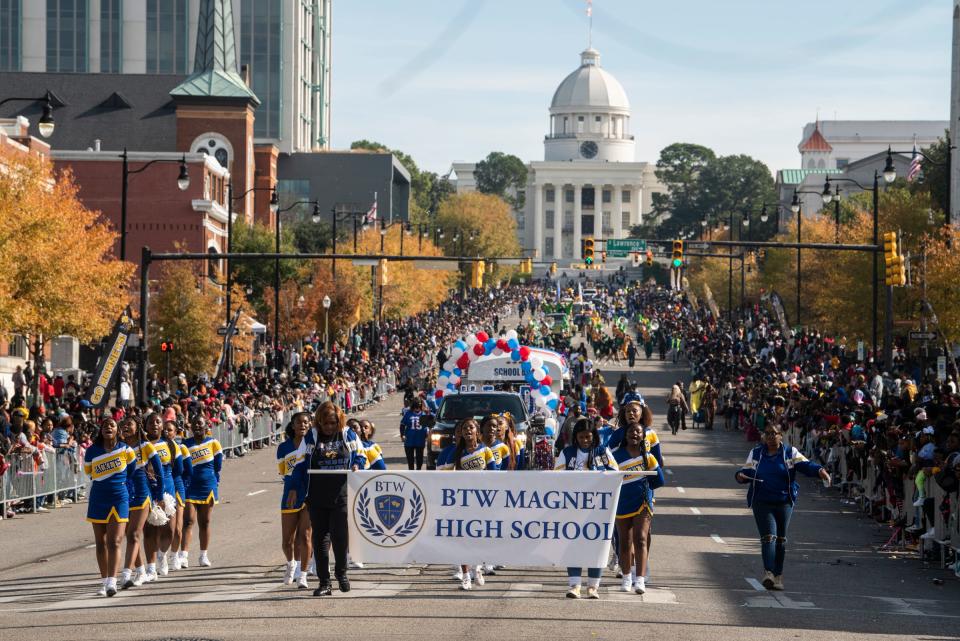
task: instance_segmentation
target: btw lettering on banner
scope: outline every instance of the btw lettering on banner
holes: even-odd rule
[[[349,474],[350,555],[357,561],[391,563],[465,563],[494,562],[520,566],[568,566],[599,567],[606,566],[622,476],[617,473],[591,472],[563,473],[434,472],[414,471],[399,473],[386,471],[362,471]]]

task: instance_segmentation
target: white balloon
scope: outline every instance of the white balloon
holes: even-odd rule
[[[472,347],[477,344],[478,340],[475,334],[470,334],[466,337],[465,341],[469,347],[473,348]]]
[[[543,367],[543,361],[541,357],[537,355],[531,355],[529,359],[528,359],[532,368],[535,372]]]
[[[547,397],[540,395],[534,395],[535,404],[540,407],[545,407],[547,402]]]
[[[503,354],[503,351],[498,347],[497,347],[492,350],[491,354],[495,356],[499,356]]]
[[[458,347],[453,347],[451,350],[451,355],[454,360],[458,358],[465,351]]]
[[[456,359],[450,358],[444,363],[443,368],[444,370],[452,372],[456,366]]]
[[[542,369],[534,369],[532,373],[533,376],[536,381],[541,381],[546,375],[545,371],[541,368]]]
[[[477,355],[472,349],[467,352],[466,352],[468,356],[470,362],[472,362],[476,361],[479,357],[478,353]]]
[[[514,339],[514,340],[518,339],[518,334],[516,330],[514,329],[510,329],[506,334],[507,341],[508,340]]]
[[[451,381],[448,377],[444,376],[440,376],[437,381],[437,385],[442,388],[447,386],[446,385]]]

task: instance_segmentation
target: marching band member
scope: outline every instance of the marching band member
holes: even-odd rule
[[[175,501],[175,484],[173,478],[173,464],[180,452],[175,443],[164,438],[162,419],[158,413],[151,413],[145,419],[145,433],[160,457],[162,473],[158,481],[162,486],[163,499],[160,503],[165,512],[170,512],[171,508],[167,501]],[[171,544],[174,524],[170,522],[161,526],[154,526],[148,521],[144,528],[144,548],[147,564],[143,582],[155,581],[159,575],[166,575],[168,570],[166,553]]]
[[[182,442],[179,428],[173,420],[166,420],[163,428],[166,439],[173,447],[177,448],[179,456],[175,459],[173,467],[173,476],[175,491],[175,514],[171,516],[172,528],[169,570],[177,570],[187,567],[185,559],[182,555],[183,531],[183,525],[185,509],[186,488],[192,473],[192,464],[188,448]]]
[[[152,502],[162,502],[162,464],[156,448],[148,440],[137,419],[128,416],[121,423],[121,434],[126,445],[131,448],[136,456],[130,487],[129,520],[126,529],[126,545],[123,568],[120,583],[122,590],[141,585],[146,572],[145,566],[139,562],[142,551],[143,531]],[[135,573],[130,569],[136,567]]]
[[[572,440],[574,444],[563,449],[556,460],[555,470],[578,471],[594,471],[617,470],[618,465],[612,452],[602,444],[595,422],[588,418],[580,417],[573,426]],[[582,567],[567,567],[569,588],[566,594],[567,598],[581,598]],[[603,568],[588,568],[587,599],[599,599],[599,587]]]
[[[464,470],[498,470],[499,467],[490,448],[483,444],[480,437],[480,427],[476,420],[470,418],[462,420],[458,426],[459,434],[451,456],[452,460],[452,466],[445,469]],[[481,565],[472,570],[469,565],[462,564],[459,569],[462,574],[461,590],[471,590],[474,578],[478,586],[483,586],[485,582]]]
[[[95,440],[84,456],[84,472],[92,481],[86,518],[93,526],[96,550],[96,556],[102,583],[97,595],[112,597],[117,593],[116,575],[120,564],[120,546],[129,517],[129,500],[128,485],[135,471],[136,454],[119,438],[117,423],[108,417],[103,422]]]
[[[311,555],[309,515],[305,509],[306,489],[305,477],[294,475],[296,467],[303,460],[297,458],[297,453],[304,436],[310,428],[312,421],[309,412],[296,412],[285,428],[286,439],[277,447],[277,460],[279,473],[283,479],[283,490],[281,504],[282,547],[286,562],[284,584],[291,585],[296,581],[299,588],[309,588],[306,569]]]
[[[645,576],[647,570],[648,540],[653,513],[654,489],[663,485],[665,480],[657,459],[648,449],[644,426],[638,422],[626,424],[623,444],[613,453],[620,470],[656,471],[656,476],[625,476],[622,483],[616,518],[617,532],[619,539],[619,555],[620,565],[623,570],[622,589],[628,592],[632,590],[641,595],[646,591]]]
[[[320,583],[313,596],[328,596],[332,594],[329,567],[329,550],[332,544],[335,560],[334,574],[341,592],[351,591],[347,573],[348,524],[346,502],[347,474],[316,474],[307,476],[309,470],[359,470],[365,465],[363,446],[357,433],[346,426],[346,419],[342,410],[329,400],[318,407],[314,416],[312,429],[307,431],[297,450],[296,457],[302,458],[294,473],[305,478],[299,482],[307,485],[307,506],[312,526],[312,536],[316,567]]]
[[[211,565],[208,554],[210,539],[210,527],[213,508],[219,501],[219,487],[221,470],[224,456],[221,445],[217,440],[207,434],[207,421],[203,415],[196,415],[190,425],[193,436],[184,442],[190,454],[192,468],[190,481],[186,499],[188,505],[183,527],[183,545],[184,557],[187,557],[194,521],[199,527],[200,556],[198,561],[200,566],[207,567]]]

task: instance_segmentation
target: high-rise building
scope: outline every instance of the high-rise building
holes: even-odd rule
[[[12,71],[64,73],[188,74],[194,71],[198,18],[203,0],[0,0],[0,72]],[[252,89],[261,101],[256,113],[255,132],[256,142],[274,142],[283,153],[328,149],[330,140],[331,48],[331,0],[233,0],[233,12],[239,62],[249,75]]]

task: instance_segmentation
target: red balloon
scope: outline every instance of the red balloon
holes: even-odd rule
[[[548,374],[541,379],[540,384],[542,386],[550,386],[552,382],[552,379]]]
[[[466,369],[469,365],[469,355],[465,352],[457,359],[457,366],[462,370]]]
[[[473,347],[473,351],[476,355],[481,356],[483,356],[485,352],[485,348],[483,344],[482,343],[478,343]]]
[[[530,355],[530,348],[526,346],[520,346],[519,350],[521,361],[527,361]]]
[[[508,344],[506,340],[504,339],[498,339],[496,343],[497,346],[500,350],[505,352],[510,350],[509,349]]]
[[[479,331],[476,335],[477,340],[481,343],[485,343],[489,338],[489,336],[486,332],[482,331]]]
[[[438,399],[442,399],[444,394],[442,390],[437,390],[435,393],[435,398]]]

